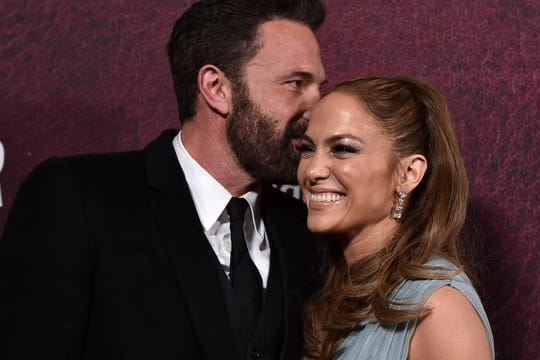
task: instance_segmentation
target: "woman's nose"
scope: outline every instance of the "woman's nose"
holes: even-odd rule
[[[319,152],[315,152],[313,156],[309,161],[306,168],[306,178],[311,182],[315,182],[324,179],[328,178],[330,174],[330,161],[327,155]]]

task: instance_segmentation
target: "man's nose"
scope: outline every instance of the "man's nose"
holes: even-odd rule
[[[321,97],[320,88],[321,87],[314,83],[308,88],[306,95],[307,101],[309,105],[310,110],[320,98]]]
[[[308,121],[310,120],[312,108],[320,98],[320,88],[317,86],[313,86],[313,87],[307,90],[305,96],[305,110],[302,116],[302,117]]]

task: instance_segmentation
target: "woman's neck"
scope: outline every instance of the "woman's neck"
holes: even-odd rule
[[[389,217],[380,222],[369,226],[364,226],[351,234],[344,235],[342,238],[342,246],[345,260],[349,266],[356,262],[360,261],[364,258],[375,253],[384,247],[390,241],[397,231],[398,226],[398,222]]]

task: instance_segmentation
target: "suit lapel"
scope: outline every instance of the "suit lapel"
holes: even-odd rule
[[[280,268],[282,276],[283,307],[284,325],[283,344],[281,358],[288,354],[300,354],[302,337],[301,328],[301,308],[303,300],[304,282],[303,276],[305,269],[304,259],[306,258],[295,244],[304,243],[300,240],[307,235],[300,230],[304,228],[304,219],[299,219],[286,208],[284,203],[279,202],[280,196],[276,196],[275,190],[267,187],[263,191],[263,217],[273,259],[273,264],[277,264]]]
[[[282,358],[293,356],[300,357],[302,352],[303,335],[302,326],[302,308],[305,301],[312,293],[315,287],[317,270],[315,252],[315,243],[313,235],[308,231],[306,221],[306,209],[304,204],[295,202],[286,195],[267,185],[263,190],[262,205],[263,217],[271,248],[272,257],[277,257],[276,262],[281,268],[283,282],[285,327]]]
[[[148,175],[148,183],[153,189],[150,196],[151,205],[156,215],[157,221],[170,255],[172,265],[176,273],[180,290],[187,303],[193,324],[207,359],[235,359],[235,344],[225,299],[220,286],[217,259],[205,236],[186,182],[172,146],[172,141],[177,132],[169,130],[146,148],[145,153]]]
[[[286,240],[280,238],[280,234],[287,234],[280,231],[279,220],[275,218],[280,214],[274,213],[273,209],[265,209],[263,212],[263,218],[265,225],[266,231],[270,244],[272,261],[271,262],[272,266],[277,265],[280,269],[270,269],[270,277],[276,270],[281,273],[282,282],[281,287],[283,312],[282,313],[284,328],[282,340],[282,352],[280,358],[283,358],[283,352],[287,347],[287,341],[289,337],[288,331],[289,327],[289,317],[285,315],[288,314],[288,278],[283,249],[280,240]]]

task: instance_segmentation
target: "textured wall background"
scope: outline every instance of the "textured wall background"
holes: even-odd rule
[[[327,21],[319,33],[323,55],[330,83],[362,74],[403,74],[421,76],[438,85],[447,98],[455,117],[457,130],[471,181],[471,231],[480,247],[479,282],[494,328],[499,359],[540,359],[540,227],[537,222],[540,215],[540,113],[539,109],[540,91],[540,3],[535,0],[478,0],[426,1],[326,0],[328,11]],[[59,0],[5,0],[0,3],[0,192],[0,232],[21,181],[37,163],[48,157],[87,152],[117,151],[142,147],[166,127],[177,127],[175,103],[166,60],[165,46],[173,21],[192,1],[154,0],[97,0],[92,2]]]

